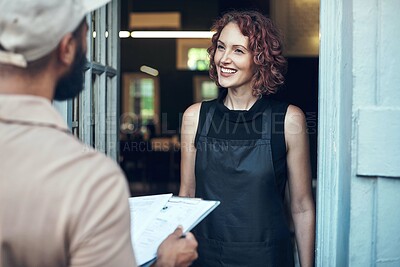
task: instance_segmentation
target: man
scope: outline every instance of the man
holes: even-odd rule
[[[69,133],[67,126],[51,104],[52,99],[64,100],[75,97],[82,88],[82,67],[85,63],[87,25],[85,19],[85,14],[105,4],[110,0],[0,0],[0,249],[0,267],[108,266],[115,267],[136,266],[130,239],[130,224],[126,181],[119,167],[111,160],[93,150],[88,151],[80,142]],[[191,233],[182,238],[182,231],[179,227],[159,246],[156,266],[187,266],[197,258],[197,242]]]

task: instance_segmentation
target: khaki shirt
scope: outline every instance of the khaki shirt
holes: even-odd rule
[[[82,267],[95,266],[123,267],[128,266],[136,266],[130,239],[130,222],[128,200],[129,196],[125,178],[117,164],[102,154],[85,146],[69,132],[63,120],[47,99],[39,97],[23,95],[0,95],[0,247],[0,267],[12,267],[16,266],[35,267],[78,266]]]

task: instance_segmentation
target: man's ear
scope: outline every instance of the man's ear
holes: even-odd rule
[[[57,53],[58,51],[58,59],[60,63],[69,67],[73,63],[77,49],[77,42],[75,38],[73,37],[72,33],[67,33],[61,40],[58,46]]]

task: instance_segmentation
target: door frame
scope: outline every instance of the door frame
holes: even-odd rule
[[[348,266],[350,219],[350,196],[351,162],[352,118],[352,97],[353,93],[352,74],[352,1],[338,0],[320,0],[320,36],[319,71],[319,99],[318,104],[319,108],[318,151],[317,219],[316,236],[316,266]]]

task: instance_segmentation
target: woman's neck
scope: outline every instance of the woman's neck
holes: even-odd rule
[[[258,98],[252,95],[252,91],[241,91],[232,89],[228,89],[228,92],[223,102],[226,107],[231,110],[249,110],[254,104],[258,99]]]

